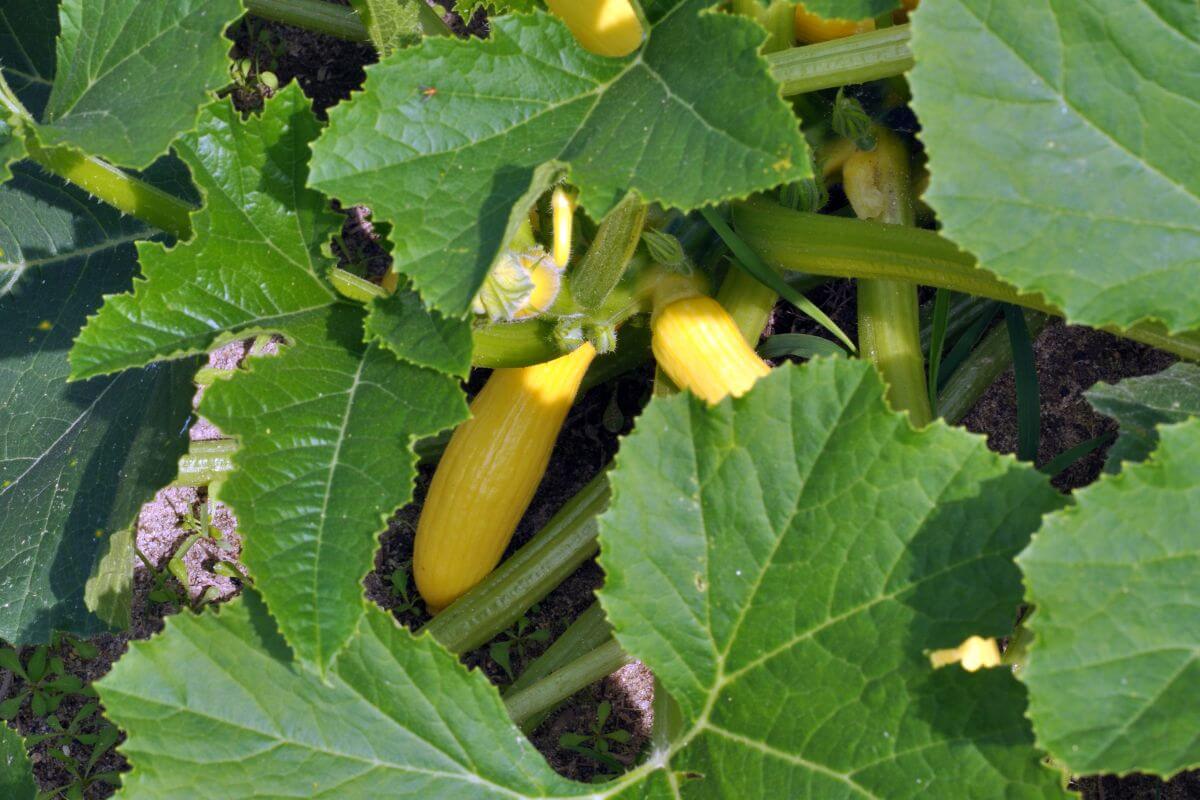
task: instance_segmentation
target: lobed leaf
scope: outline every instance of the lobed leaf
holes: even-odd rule
[[[679,702],[684,726],[638,767],[610,784],[574,784],[557,777],[508,719],[495,688],[426,636],[414,637],[379,610],[369,610],[326,675],[292,657],[254,592],[212,614],[171,617],[164,635],[135,644],[98,687],[109,714],[131,734],[122,748],[135,765],[125,784],[138,797],[306,797],[745,798],[1065,797],[1057,774],[1043,767],[1023,715],[1024,693],[1006,669],[970,675],[956,668],[933,672],[924,651],[956,644],[969,633],[1007,633],[1021,586],[1012,559],[1046,510],[1063,502],[1030,467],[990,453],[980,438],[938,424],[918,433],[883,404],[883,386],[869,364],[838,358],[778,369],[743,399],[709,409],[686,395],[654,401],[620,451],[613,505],[600,522],[607,582],[602,598],[623,644],[644,659]]]
[[[417,459],[411,447],[415,439],[434,434],[467,418],[467,408],[457,381],[447,375],[402,362],[380,347],[363,345],[363,310],[344,302],[295,322],[288,329],[290,344],[282,355],[255,360],[249,372],[211,386],[202,398],[201,413],[241,443],[233,458],[236,471],[217,488],[217,496],[234,510],[246,539],[242,557],[293,649],[323,670],[352,636],[366,608],[362,580],[371,568],[378,537],[392,512],[411,498]]]
[[[206,198],[205,207],[193,217],[194,239],[171,249],[149,244],[140,248],[144,277],[131,293],[110,297],[77,339],[71,354],[75,376],[88,376],[209,349],[234,336],[277,332],[290,342],[284,354],[207,389],[201,412],[240,442],[233,473],[217,491],[235,512],[246,538],[244,560],[298,655],[324,670],[352,634],[364,610],[362,584],[387,515],[410,499],[415,469],[412,441],[458,423],[467,413],[457,381],[444,372],[464,373],[470,356],[470,332],[463,321],[434,319],[417,303],[404,305],[405,319],[383,318],[382,338],[407,364],[375,345],[364,345],[363,310],[340,299],[323,280],[330,263],[324,248],[341,223],[319,193],[305,188],[310,145],[320,127],[298,85],[279,91],[260,116],[243,120],[226,100],[207,107],[195,133],[183,136],[176,146]],[[458,327],[465,329],[467,350],[458,336]]]
[[[937,211],[945,234],[978,256],[981,266],[1026,292],[1042,294],[1077,323],[1126,327],[1146,319],[1161,320],[1172,333],[1200,328],[1200,284],[1193,279],[1200,260],[1200,150],[1191,132],[1200,128],[1200,4],[1183,0],[926,0],[914,17],[913,48],[917,65],[910,78],[930,157],[931,188],[926,198]]]
[[[567,170],[586,211],[599,220],[631,190],[646,200],[689,209],[805,177],[809,171],[805,143],[758,50],[765,33],[749,20],[707,12],[712,0],[664,0],[643,6],[651,26],[645,46],[625,59],[606,58],[583,51],[560,20],[544,13],[499,17],[488,41],[430,38],[369,68],[365,91],[331,111],[331,126],[314,145],[312,185],[349,203],[369,202],[377,218],[393,223],[394,261],[431,307],[453,316],[464,314],[500,248],[540,192]],[[762,98],[747,106],[745,97]]]
[[[60,33],[57,44],[57,69],[38,134],[44,145],[71,145],[126,166],[144,167],[164,152],[179,132],[192,129],[209,92],[228,82],[225,57],[230,46],[221,33],[242,12],[239,0],[63,0],[59,4]]]
[[[1192,521],[1200,517],[1200,420],[1161,428],[1159,447],[1146,463],[1126,465],[1119,475],[1107,476],[1076,494],[1077,504],[1049,517],[1018,560],[1028,588],[1027,597],[1037,608],[1027,625],[1034,636],[1026,667],[1017,673],[1029,690],[1029,713],[1039,743],[1074,773],[1145,771],[1165,776],[1200,765],[1200,743],[1194,721],[1200,717],[1200,589],[1195,578],[1200,571],[1200,538]]]
[[[1090,404],[1100,413],[1116,419],[1119,425],[1119,437],[1109,450],[1104,471],[1111,473],[1120,472],[1122,462],[1140,462],[1145,460],[1158,443],[1157,426],[1181,422],[1192,416],[1200,416],[1200,366],[1179,363],[1157,374],[1125,379],[1116,384],[1098,383],[1085,393]]]
[[[15,642],[45,642],[54,628],[87,635],[108,627],[87,606],[107,606],[111,591],[124,591],[119,583],[95,584],[90,604],[85,601],[85,584],[102,562],[114,536],[134,522],[140,506],[173,477],[177,458],[186,450],[193,389],[190,379],[194,364],[159,365],[68,386],[66,350],[87,316],[98,307],[103,293],[126,286],[136,269],[134,240],[152,234],[145,227],[46,176],[30,164],[14,166],[15,178],[0,189],[0,315],[4,325],[0,343],[0,599],[0,638]],[[127,550],[124,568],[132,570]]]
[[[600,521],[601,559],[607,578],[599,597],[622,645],[648,664],[678,703],[684,720],[683,749],[671,758],[672,770],[703,776],[691,791],[705,797],[1064,797],[1058,776],[1043,768],[1023,714],[1023,691],[1006,669],[969,674],[957,668],[932,671],[926,651],[957,645],[970,634],[1006,635],[1022,592],[1013,561],[1044,513],[1063,502],[1032,468],[988,452],[983,439],[938,423],[919,432],[885,406],[881,381],[868,363],[843,359],[818,359],[801,368],[779,367],[746,397],[708,409],[691,395],[653,401],[621,448],[612,477],[613,502]]]
[[[334,303],[337,295],[321,279],[330,262],[323,249],[341,222],[319,193],[305,188],[309,145],[320,127],[297,84],[281,90],[267,105],[261,116],[243,120],[228,100],[215,101],[204,110],[195,131],[183,136],[175,145],[204,196],[205,206],[193,216],[194,239],[171,248],[151,243],[138,246],[144,279],[135,281],[134,292],[108,297],[101,311],[88,322],[71,351],[72,379],[109,373],[161,359],[205,352],[231,337],[259,331],[284,331],[295,318],[303,318]]]
[[[469,672],[429,636],[415,637],[378,608],[367,613],[331,671],[323,677],[292,657],[257,595],[248,591],[239,600],[199,616],[183,614],[167,619],[166,632],[147,642],[132,642],[129,651],[97,685],[109,716],[129,734],[121,749],[133,762],[133,771],[123,777],[126,792],[137,797],[243,798],[248,797],[363,798],[385,797],[459,798],[548,797],[583,793],[555,774],[507,717],[497,692],[479,672]]]

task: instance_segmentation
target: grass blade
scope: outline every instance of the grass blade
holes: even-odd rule
[[[1032,463],[1036,461],[1040,436],[1040,398],[1038,380],[1035,367],[1035,357],[1031,339],[1023,311],[1017,306],[1005,304],[1004,311],[1013,356],[1018,420],[1018,458]]]
[[[846,345],[851,352],[857,352],[857,348],[847,335],[822,311],[783,280],[781,275],[762,261],[729,226],[721,216],[712,208],[708,207],[701,209],[702,217],[710,224],[734,255],[734,263],[764,285],[769,287],[823,327]]]
[[[938,378],[947,329],[950,297],[950,292],[940,288],[936,290],[929,351],[928,372],[928,390],[930,401],[931,414],[935,420],[938,416],[937,399],[939,385]]]
[[[1055,477],[1094,451],[1106,445],[1116,437],[1116,431],[1110,431],[1096,437],[1084,441],[1064,451],[1040,467],[1039,470],[1050,477]]]

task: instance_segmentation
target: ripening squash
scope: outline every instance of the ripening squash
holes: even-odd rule
[[[795,5],[795,37],[798,42],[809,44],[833,40],[876,29],[873,19],[858,20],[826,19],[807,10],[802,2]]]
[[[528,367],[495,370],[471,405],[471,418],[455,431],[434,476],[419,519],[414,548],[413,571],[417,587],[432,613],[442,610],[490,573],[498,563],[542,479],[561,428],[596,351],[591,344],[584,344],[574,351],[549,362]]]
[[[729,395],[740,396],[750,389],[758,379],[769,373],[770,368],[746,342],[733,319],[722,305],[711,297],[696,295],[672,300],[656,310],[652,322],[652,350],[658,364],[677,386],[688,390],[713,405]]]
[[[630,0],[547,0],[547,4],[552,13],[561,18],[584,48],[596,54],[613,57],[629,55],[641,45],[643,37],[643,29]]]

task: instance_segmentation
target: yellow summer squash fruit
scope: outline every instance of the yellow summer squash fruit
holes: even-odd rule
[[[770,368],[746,342],[735,322],[723,306],[711,297],[695,295],[671,300],[657,310],[652,320],[652,349],[659,366],[677,386],[690,391],[710,404],[715,404],[729,395],[740,396],[749,390],[758,379],[769,373]]]
[[[413,570],[417,587],[432,613],[439,612],[494,570],[542,479],[561,428],[596,351],[589,342],[553,361],[528,367],[495,370],[471,405],[471,418],[455,431],[433,478],[418,524],[414,547]]]
[[[826,19],[807,10],[802,2],[795,5],[795,37],[798,42],[807,44],[823,42],[841,38],[876,29],[873,19],[858,20],[834,19]]]
[[[643,38],[643,29],[630,0],[547,0],[547,4],[552,13],[560,17],[585,49],[602,56],[621,57],[630,54],[641,45]]]

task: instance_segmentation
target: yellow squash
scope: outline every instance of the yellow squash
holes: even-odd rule
[[[568,354],[546,363],[528,367],[495,370],[471,405],[472,417],[456,430],[435,472],[419,521],[414,546],[413,570],[417,587],[432,613],[440,611],[489,574],[498,563],[543,476],[560,430],[578,391],[582,379],[596,353],[591,344],[585,344]]]
[[[741,396],[770,371],[768,366],[745,341],[737,325],[723,306],[711,297],[694,295],[668,301],[656,311],[652,320],[652,349],[659,366],[676,385],[693,393],[712,405],[730,395]]]
[[[799,43],[818,43],[842,38],[875,29],[874,21],[870,19],[857,21],[842,19],[826,19],[807,10],[802,2],[795,5],[795,37]]]
[[[546,0],[550,11],[560,17],[585,49],[600,55],[618,57],[630,54],[640,46],[643,38],[643,29],[630,0]]]

